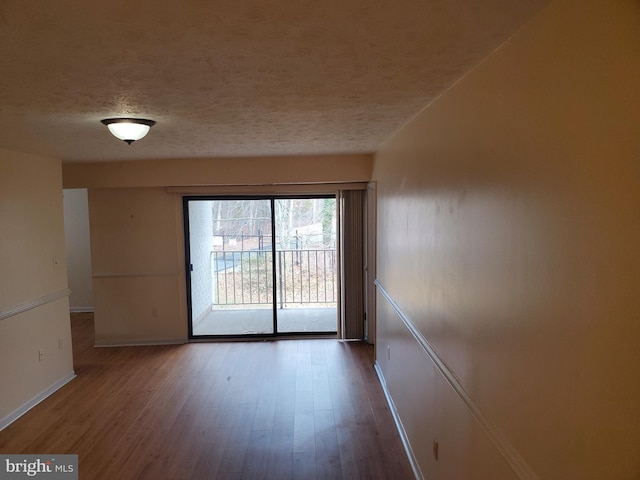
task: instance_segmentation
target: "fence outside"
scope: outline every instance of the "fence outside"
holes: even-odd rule
[[[293,249],[276,251],[276,259],[273,263],[273,252],[269,250],[231,251],[212,251],[212,271],[214,282],[214,308],[231,308],[235,306],[260,305],[273,305],[273,265],[277,268],[278,295],[277,301],[280,308],[313,304],[317,306],[334,307],[337,301],[337,261],[335,249]]]

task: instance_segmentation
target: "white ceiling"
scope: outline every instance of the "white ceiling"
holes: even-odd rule
[[[256,156],[374,152],[377,146],[530,19],[549,0],[190,0],[181,2],[165,0],[115,0],[107,1],[67,0],[1,0],[0,5],[0,147],[61,158],[65,161],[96,161],[161,158]],[[137,116],[158,121],[146,138],[129,146],[111,136],[99,120],[117,116]]]

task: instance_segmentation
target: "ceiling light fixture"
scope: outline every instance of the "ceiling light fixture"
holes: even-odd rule
[[[134,141],[142,139],[149,131],[151,127],[155,125],[156,122],[152,120],[132,118],[111,118],[102,120],[101,123],[107,126],[110,132],[119,139],[124,141],[130,145]]]

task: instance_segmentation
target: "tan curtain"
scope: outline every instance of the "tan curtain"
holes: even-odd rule
[[[365,191],[361,190],[339,191],[340,216],[341,274],[341,326],[339,334],[342,339],[364,339],[365,296],[364,287],[364,237]]]

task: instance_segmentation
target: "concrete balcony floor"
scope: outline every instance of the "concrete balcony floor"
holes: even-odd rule
[[[273,309],[261,307],[251,309],[216,309],[211,311],[193,327],[193,336],[208,335],[273,334]],[[277,308],[278,333],[303,333],[326,332],[337,332],[337,307],[324,308]]]

